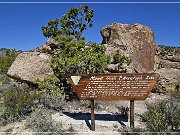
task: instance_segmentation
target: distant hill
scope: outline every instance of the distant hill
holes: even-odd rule
[[[2,48],[0,48],[0,57],[2,57],[6,56],[7,51],[11,50],[10,49]]]
[[[0,48],[0,57],[5,57],[9,51],[13,51],[17,53],[24,52],[22,50],[18,50],[5,48]]]

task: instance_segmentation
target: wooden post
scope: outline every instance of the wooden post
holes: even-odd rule
[[[130,100],[130,127],[133,128],[134,128],[134,100]]]
[[[95,131],[95,121],[94,108],[94,100],[91,100],[91,130],[94,131]]]

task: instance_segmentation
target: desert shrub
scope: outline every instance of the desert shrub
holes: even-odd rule
[[[175,92],[171,93],[171,97],[167,100],[166,105],[166,115],[168,120],[169,126],[169,127],[171,131],[180,132],[180,91],[173,91]]]
[[[28,128],[32,129],[35,132],[53,132],[48,134],[56,134],[54,133],[58,134],[55,132],[61,132],[61,134],[63,130],[62,129],[62,124],[60,123],[56,123],[52,120],[51,116],[43,106],[38,106],[38,107],[34,109],[32,113],[27,117],[25,126]]]
[[[2,116],[5,122],[4,123],[4,124],[8,123],[13,122],[19,119],[23,116],[30,112],[34,103],[35,100],[37,99],[38,95],[36,92],[36,91],[31,90],[28,86],[29,85],[24,84],[21,84],[10,87],[5,93],[4,93],[1,99],[2,107],[1,105],[2,109],[4,106],[5,113],[2,113]]]
[[[6,118],[5,113],[6,115],[6,109],[3,103],[0,103],[0,126],[7,124],[6,123]]]
[[[145,121],[147,130],[153,132],[179,132],[180,130],[180,105],[179,107],[180,101],[180,91],[176,91],[171,94],[170,98],[167,99],[158,103],[148,104],[147,103],[147,107],[148,111],[143,115],[143,120]]]
[[[41,98],[40,104],[41,102],[45,107],[53,109],[57,111],[61,111],[65,102],[65,93],[64,95],[59,93],[60,94],[51,94],[45,93]]]
[[[14,85],[16,85],[16,83],[13,79],[9,78],[6,74],[0,74],[0,94],[2,94],[8,90],[10,90],[8,89]]]
[[[147,104],[147,106],[148,112],[143,116],[146,118],[144,118],[146,122],[146,126],[149,131],[157,132],[161,132],[168,131],[168,120],[166,119],[165,110],[166,112],[165,107],[165,103],[164,101],[156,104]]]
[[[10,78],[5,74],[0,74],[0,85],[4,84],[8,84],[10,82]]]

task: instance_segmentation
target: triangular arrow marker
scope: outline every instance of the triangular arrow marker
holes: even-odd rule
[[[78,85],[79,79],[80,81],[81,76],[71,76],[71,78],[74,84],[77,85]]]

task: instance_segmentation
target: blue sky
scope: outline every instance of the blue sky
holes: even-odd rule
[[[100,34],[100,30],[105,26],[113,22],[117,22],[129,24],[138,23],[143,24],[151,28],[155,32],[155,36],[157,44],[169,45],[174,46],[180,46],[180,0],[179,3],[118,3],[94,3],[88,4],[90,8],[95,10],[94,23],[94,27],[89,29],[82,34],[86,37],[86,40],[94,42],[101,43],[102,39]],[[57,4],[50,4],[36,3],[32,4],[26,3],[1,3],[4,0],[0,0],[0,43],[0,48],[14,48],[24,50],[30,50],[44,44],[46,42],[46,38],[42,35],[41,28],[43,25],[47,25],[47,22],[51,19],[60,18],[72,7],[79,7],[81,4],[68,3],[64,4],[61,3]],[[134,2],[137,0],[125,0],[130,2]],[[49,0],[37,0],[40,2],[44,1],[45,2]],[[9,2],[14,2],[18,0],[9,0]],[[106,2],[101,0],[100,0],[98,2]],[[112,1],[116,2],[119,0],[114,0]],[[178,0],[174,0],[174,2],[178,2]],[[155,1],[156,0],[151,0],[151,2]],[[59,0],[53,0],[55,2]],[[140,2],[144,0],[138,0]],[[36,0],[30,0],[33,1],[38,1]],[[20,2],[24,0],[19,0]],[[66,0],[67,2],[71,0]],[[168,2],[165,0],[163,0],[165,2]],[[159,2],[163,1],[159,0]]]

